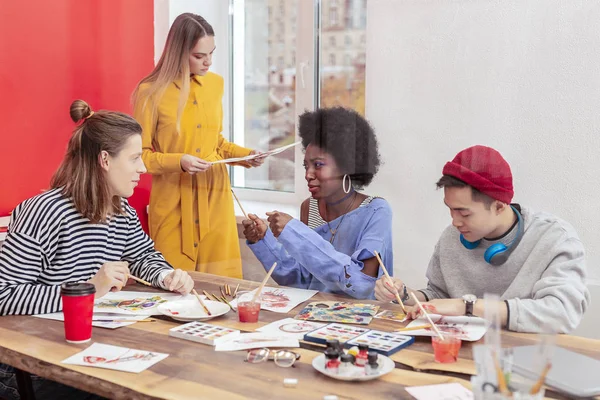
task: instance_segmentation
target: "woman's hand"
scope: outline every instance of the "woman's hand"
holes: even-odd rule
[[[377,280],[375,286],[375,296],[377,300],[390,302],[396,299],[395,293],[398,292],[401,298],[404,290],[404,283],[400,279],[394,278],[389,279],[385,276],[383,276]]]
[[[271,231],[276,238],[279,236],[289,221],[293,219],[290,215],[276,211],[266,213]]]
[[[264,162],[265,158],[265,156],[261,157],[257,157],[247,161],[253,167],[257,167],[261,166]],[[256,150],[252,150],[250,154],[251,155],[260,154],[264,154],[261,152]]]
[[[191,292],[194,287],[194,282],[187,272],[180,269],[176,269],[165,277],[163,283],[166,288],[170,291],[179,293],[185,295]]]
[[[211,167],[211,163],[197,157],[186,154],[181,157],[180,164],[183,171],[187,172],[191,175],[201,172],[205,171]]]
[[[128,276],[130,274],[127,262],[121,261],[115,262],[108,262],[102,265],[98,272],[87,282],[94,285],[96,289],[96,297],[99,298],[111,291],[119,291],[126,285]]]
[[[253,244],[263,239],[267,231],[267,227],[264,221],[259,218],[254,214],[248,214],[249,219],[242,220],[242,222],[244,229],[243,233],[249,243]]]

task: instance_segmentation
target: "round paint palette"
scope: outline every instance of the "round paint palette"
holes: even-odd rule
[[[198,301],[194,299],[195,300],[185,300],[169,301],[158,306],[157,310],[162,314],[170,317],[176,320],[185,322],[194,321],[202,321],[207,320],[226,314],[230,309],[228,305],[216,301],[204,300],[204,302],[212,315],[208,315]]]
[[[378,359],[379,369],[377,374],[370,375],[366,375],[364,367],[353,366],[350,372],[346,374],[335,374],[325,368],[326,359],[324,354],[321,354],[313,359],[312,364],[315,369],[327,376],[335,379],[347,381],[364,381],[376,379],[394,370],[395,364],[391,359],[386,356],[379,354]]]

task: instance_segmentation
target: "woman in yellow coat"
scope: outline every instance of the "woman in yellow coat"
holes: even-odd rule
[[[257,152],[228,142],[222,135],[222,99],[224,88],[223,77],[207,71],[212,63],[212,54],[215,49],[213,29],[201,16],[187,13],[177,17],[170,29],[162,56],[152,73],[141,80],[133,95],[135,117],[143,128],[143,159],[147,169],[153,176],[149,210],[149,230],[156,247],[172,265],[178,268],[241,278],[242,270],[239,242],[228,173],[225,164],[210,164],[217,160],[250,155]],[[239,165],[259,166],[263,160],[256,159]]]

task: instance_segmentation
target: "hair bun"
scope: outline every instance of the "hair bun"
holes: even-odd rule
[[[90,116],[93,112],[91,108],[88,103],[83,100],[78,99],[73,102],[70,107],[70,115],[72,120],[77,123],[86,118]]]

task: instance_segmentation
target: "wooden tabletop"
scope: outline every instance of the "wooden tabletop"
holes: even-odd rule
[[[215,352],[212,347],[167,336],[169,329],[182,323],[164,317],[153,323],[140,323],[113,330],[93,327],[92,342],[78,345],[65,342],[62,322],[40,319],[27,316],[8,316],[0,318],[0,361],[31,373],[110,398],[147,399],[240,399],[245,398],[276,399],[322,399],[325,395],[334,394],[343,399],[389,398],[412,399],[403,388],[409,386],[453,382],[458,382],[469,388],[469,375],[474,373],[471,342],[463,342],[459,361],[454,364],[438,364],[434,362],[429,338],[418,337],[414,344],[390,357],[397,363],[397,369],[379,379],[367,382],[343,382],[328,378],[314,369],[311,364],[313,358],[321,354],[314,344],[302,342],[300,360],[294,368],[279,368],[272,362],[252,364],[244,362],[246,352]],[[170,354],[167,358],[139,374],[128,373],[104,369],[62,364],[60,362],[84,349],[95,342]],[[262,310],[257,324],[239,323],[237,314],[231,312],[210,322],[250,332],[273,321],[296,315],[303,303],[286,315]],[[192,273],[198,291],[220,292],[218,287],[226,283],[235,287],[239,282],[240,290],[258,287],[258,282],[245,281],[199,273]],[[560,335],[557,342],[564,347],[600,360],[600,341],[564,335]],[[502,332],[503,344],[512,346],[536,343],[535,335]],[[390,331],[405,325],[391,321],[375,319],[367,327]],[[349,300],[345,297],[319,293],[308,301],[325,300]],[[298,378],[297,388],[285,388],[282,381],[286,378]],[[126,290],[149,291],[146,286],[128,286]],[[395,305],[378,303],[384,309],[394,309]],[[562,397],[550,391],[552,397]]]

